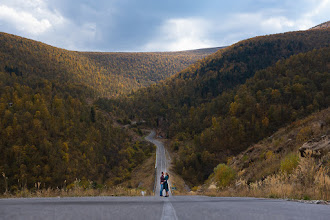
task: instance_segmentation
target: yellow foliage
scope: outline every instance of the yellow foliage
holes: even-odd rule
[[[280,168],[283,173],[288,174],[292,173],[297,166],[298,166],[299,162],[299,156],[297,154],[293,153],[289,154],[281,161],[281,168]]]

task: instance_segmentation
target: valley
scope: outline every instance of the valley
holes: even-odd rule
[[[329,136],[330,73],[330,29],[322,23],[321,28],[256,37],[241,41],[230,46],[177,52],[123,53],[70,51],[6,33],[0,33],[0,171],[3,177],[0,183],[0,193],[5,196],[30,196],[48,190],[54,192],[58,189],[59,195],[79,195],[72,192],[84,193],[90,190],[91,194],[113,195],[113,189],[120,185],[127,194],[137,188],[136,195],[142,190],[150,195],[157,194],[150,189],[150,183],[143,186],[138,176],[133,176],[133,172],[150,172],[152,158],[159,151],[144,139],[149,130],[156,130],[155,134],[164,140],[165,146],[172,156],[172,165],[169,171],[181,177],[193,192],[180,188],[182,194],[267,197],[278,198],[288,197],[330,200],[329,153],[328,147],[318,158],[303,159],[299,155],[298,149],[308,141]],[[304,176],[291,180],[280,182],[281,186],[299,185],[299,193],[266,191],[278,187],[267,188],[264,184],[273,179],[299,173]],[[316,166],[313,174],[302,174],[301,167]],[[293,162],[293,166],[285,169],[285,164]],[[319,183],[319,175],[324,177],[323,184]],[[166,166],[156,171],[165,170],[171,166]],[[259,184],[265,188],[253,187]],[[320,122],[323,126],[313,126]],[[240,189],[247,194],[239,194]]]

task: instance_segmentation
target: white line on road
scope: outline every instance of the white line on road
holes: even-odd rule
[[[163,209],[162,216],[161,220],[178,220],[178,217],[177,217],[175,209],[174,210],[173,206],[170,201],[165,201],[164,204]]]

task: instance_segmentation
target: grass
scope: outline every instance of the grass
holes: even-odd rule
[[[153,153],[152,156],[147,159],[140,165],[133,170],[131,176],[130,180],[126,181],[119,185],[125,188],[135,188],[146,191],[153,191],[154,184],[155,180],[155,153]]]
[[[293,153],[289,153],[281,162],[281,166],[280,168],[281,172],[289,174],[298,166],[299,162],[299,158],[298,154]]]
[[[45,189],[41,189],[39,183],[36,184],[35,188],[29,190],[25,188],[20,189],[14,192],[7,192],[0,196],[0,197],[5,198],[15,198],[28,197],[26,198],[35,197],[73,197],[106,196],[141,196],[143,191],[145,195],[153,195],[153,192],[149,190],[145,190],[134,188],[129,188],[121,186],[117,186],[111,187],[103,186],[98,188],[94,188],[94,184],[91,180],[88,185],[82,183],[83,181],[76,179],[72,187],[67,187],[60,189],[58,188],[54,189],[50,188]]]
[[[25,189],[19,190],[14,193],[6,193],[1,196],[3,198],[20,198],[25,197],[23,198],[42,197],[83,197],[106,196],[141,196],[143,190],[137,189],[130,189],[122,187],[111,187],[113,188],[95,189],[89,189],[77,188],[68,190],[62,189],[50,189],[52,188],[37,190],[29,190]],[[152,191],[144,191],[146,196],[153,195]]]
[[[263,180],[253,182],[249,184],[244,180],[241,179],[237,180],[235,184],[222,190],[206,190],[201,194],[216,196],[238,196],[278,198],[288,198],[308,200],[330,200],[330,182],[329,169],[319,164],[317,160],[311,156],[311,152],[305,157],[300,158],[298,165],[292,172],[291,174],[280,172],[276,174],[270,175]]]
[[[234,169],[237,175],[233,183],[226,187],[219,187],[218,181],[214,178],[215,173],[211,175],[209,179],[204,186],[201,186],[197,193],[206,195],[227,196],[246,196],[270,198],[314,199],[321,200],[330,200],[330,152],[320,156],[310,153],[305,157],[300,157],[299,149],[307,140],[318,140],[323,136],[330,134],[330,108],[329,108],[297,121],[286,127],[279,130],[270,137],[263,140],[236,156],[228,159],[227,165]]]

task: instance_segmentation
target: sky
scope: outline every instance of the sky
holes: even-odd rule
[[[39,41],[61,48],[80,51],[104,51],[108,52],[129,51],[174,51],[213,47],[227,46],[242,40],[256,36],[300,30],[305,30],[324,22],[330,20],[330,0],[197,0],[0,0],[0,31],[17,35]]]

